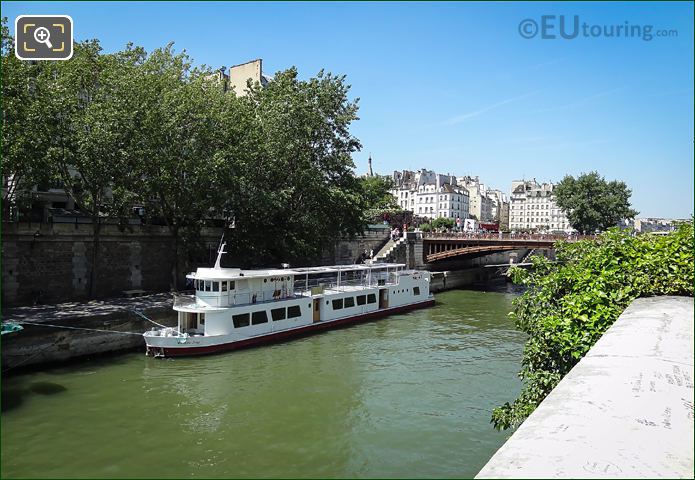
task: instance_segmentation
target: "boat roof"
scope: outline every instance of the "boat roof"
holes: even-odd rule
[[[260,278],[278,276],[298,276],[333,273],[352,271],[367,271],[404,268],[407,265],[400,263],[375,263],[371,264],[360,264],[308,267],[280,269],[269,269],[245,270],[234,268],[198,268],[196,272],[188,275],[187,278],[196,279],[229,279]]]

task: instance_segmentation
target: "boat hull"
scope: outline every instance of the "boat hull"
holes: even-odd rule
[[[430,298],[421,302],[413,303],[375,311],[363,314],[338,319],[330,321],[318,322],[296,328],[279,331],[235,341],[211,345],[189,346],[184,344],[173,347],[164,346],[158,347],[148,346],[148,354],[151,350],[156,356],[174,357],[179,356],[191,356],[211,354],[282,341],[290,338],[307,335],[352,324],[369,321],[390,315],[433,306],[435,302],[434,298]]]

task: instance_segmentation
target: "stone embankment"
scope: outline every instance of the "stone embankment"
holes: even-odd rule
[[[636,299],[587,354],[566,376],[483,468],[477,478],[693,478],[694,466],[693,377],[693,297],[655,297]]]
[[[2,223],[2,308],[36,304],[50,304],[71,301],[87,301],[90,273],[92,268],[93,232],[91,224],[45,224]],[[97,259],[94,298],[115,298],[130,290],[144,290],[150,292],[164,292],[170,289],[172,268],[176,251],[174,239],[166,227],[147,225],[131,225],[121,228],[116,225],[103,225]],[[389,226],[371,224],[360,236],[339,240],[325,248],[321,258],[314,259],[317,265],[354,264],[366,251],[377,250],[389,239]],[[184,287],[186,273],[200,267],[209,267],[214,264],[220,239],[223,232],[223,228],[203,228],[200,233],[201,241],[198,251],[194,252],[186,270],[183,264],[179,265],[179,289]],[[224,256],[222,266],[235,266],[235,259]]]
[[[144,341],[141,334],[155,326],[134,312],[140,312],[155,322],[169,326],[176,325],[176,315],[172,309],[173,297],[168,293],[133,298],[123,298],[100,301],[21,307],[5,310],[2,321],[21,323],[23,327],[22,331],[3,336],[1,352],[2,358],[2,371],[6,372],[33,365],[49,364],[84,356],[140,348],[144,349]]]

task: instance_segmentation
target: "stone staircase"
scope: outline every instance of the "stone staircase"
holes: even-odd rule
[[[405,243],[405,236],[401,236],[398,240],[394,241],[390,239],[388,241],[375,255],[372,259],[365,262],[371,264],[376,263],[389,262],[393,261],[393,257],[395,252],[401,245]]]

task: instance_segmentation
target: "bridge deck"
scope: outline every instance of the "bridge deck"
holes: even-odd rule
[[[552,248],[557,240],[569,241],[567,236],[525,236],[519,237],[508,235],[493,235],[477,236],[453,233],[455,234],[429,234],[423,237],[423,254],[427,263],[441,260],[472,255],[478,255],[482,253],[494,253],[526,248],[531,249],[539,248],[543,249]],[[577,237],[571,237],[571,241],[576,241]]]

